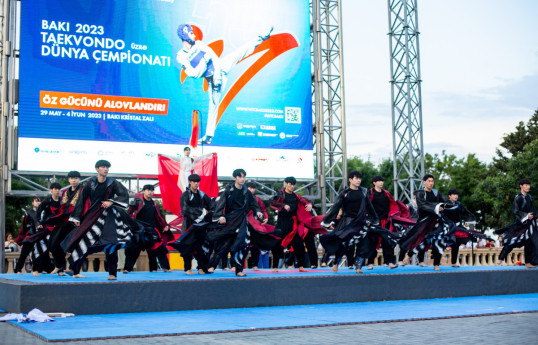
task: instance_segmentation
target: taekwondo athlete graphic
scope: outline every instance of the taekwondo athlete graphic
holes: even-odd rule
[[[187,76],[195,78],[205,78],[209,86],[209,104],[208,117],[205,134],[198,142],[205,144],[210,144],[214,136],[218,118],[218,109],[221,99],[222,94],[225,89],[229,72],[239,61],[253,53],[257,46],[269,38],[273,29],[271,26],[265,34],[259,36],[258,39],[244,45],[225,57],[219,58],[212,48],[197,39],[192,26],[188,24],[180,24],[176,33],[183,42],[182,49],[176,54],[176,61],[183,66]]]

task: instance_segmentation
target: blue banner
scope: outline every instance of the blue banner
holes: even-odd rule
[[[220,147],[304,150],[312,150],[312,121],[309,0],[248,0],[214,1],[160,0],[98,0],[42,0],[21,2],[19,137],[24,138],[186,145],[199,138],[200,145]]]

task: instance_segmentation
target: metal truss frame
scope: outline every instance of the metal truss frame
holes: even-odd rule
[[[299,180],[302,186],[295,191],[304,191],[305,197],[310,200],[319,200],[320,213],[325,213],[330,205],[335,202],[339,191],[347,186],[347,179],[343,178],[347,173],[345,119],[344,74],[341,0],[310,0],[311,22],[311,45],[313,125],[315,156],[315,180]],[[262,193],[262,198],[268,198],[275,189],[276,181],[254,181],[263,188],[257,190]]]
[[[9,34],[10,32],[9,21],[11,14],[10,0],[0,0],[0,19],[1,23],[0,30],[1,34],[0,41],[1,63],[0,70],[0,88],[1,92],[0,97],[1,104],[0,117],[0,236],[5,240],[5,211],[6,191],[9,187],[9,167],[8,163],[10,156],[10,150],[9,143],[11,138],[10,134],[11,108],[10,96],[13,96],[8,93],[10,82],[8,75],[8,60],[11,55],[12,51]],[[1,246],[0,253],[0,273],[4,273],[4,246]]]
[[[347,179],[343,178],[347,173],[346,133],[345,128],[343,42],[341,0],[311,0],[312,10],[313,79],[315,126],[316,168],[322,213],[336,200],[339,191],[347,185]]]
[[[391,91],[394,179],[394,186],[395,198],[404,202],[412,201],[414,192],[422,182],[421,178],[424,174],[424,157],[423,134],[421,90],[420,62],[419,53],[419,40],[417,0],[388,0],[389,40],[390,49]]]

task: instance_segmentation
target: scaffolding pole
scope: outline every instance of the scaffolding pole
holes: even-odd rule
[[[418,13],[416,4],[417,0],[388,0],[389,39],[390,55],[392,124],[393,146],[394,182],[395,199],[405,202],[413,201],[413,193],[421,185],[421,179],[424,174],[424,158],[420,68],[419,47]]]

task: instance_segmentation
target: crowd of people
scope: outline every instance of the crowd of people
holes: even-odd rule
[[[43,200],[35,198],[23,221],[22,229],[13,243],[21,245],[21,253],[14,271],[20,274],[28,254],[32,259],[32,273],[37,277],[43,272],[82,278],[81,268],[88,255],[101,251],[105,253],[110,281],[117,279],[118,249],[125,248],[124,274],[131,272],[141,251],[147,250],[150,270],[170,271],[167,246],[174,248],[183,256],[185,274],[209,274],[219,267],[225,268],[228,258],[236,276],[244,276],[245,259],[250,251],[254,267],[268,267],[269,251],[272,255],[271,269],[278,273],[285,251],[293,254],[290,260],[300,273],[306,271],[306,260],[312,269],[318,265],[317,237],[325,251],[321,264],[326,266],[331,256],[332,271],[337,272],[342,258],[346,255],[348,266],[354,266],[356,273],[363,273],[363,268],[373,269],[378,249],[382,249],[384,264],[393,269],[410,262],[413,257],[424,267],[426,252],[431,249],[435,271],[439,269],[442,254],[449,246],[452,253],[452,265],[456,267],[459,247],[482,242],[502,248],[498,265],[514,248],[524,246],[526,268],[534,268],[538,263],[538,235],[536,228],[535,209],[530,194],[530,182],[527,178],[519,181],[520,192],[515,197],[512,210],[516,221],[495,232],[500,235],[496,245],[482,233],[471,228],[476,218],[458,201],[459,193],[454,189],[449,190],[447,199],[434,187],[436,177],[428,174],[423,177],[423,188],[414,192],[414,201],[406,205],[394,198],[385,188],[383,176],[373,176],[371,189],[361,187],[362,175],[357,171],[348,172],[349,187],[340,192],[336,201],[325,215],[314,216],[312,203],[295,192],[296,178],[285,177],[283,188],[270,200],[270,205],[277,213],[275,226],[268,224],[269,217],[263,201],[255,195],[256,183],[246,183],[246,170],[236,169],[232,175],[234,182],[223,187],[218,197],[212,199],[199,188],[201,177],[196,174],[189,174],[187,187],[180,197],[182,215],[168,224],[154,198],[154,185],[145,185],[141,194],[129,202],[129,192],[120,182],[108,175],[110,163],[103,159],[94,164],[97,174],[81,187],[79,172],[71,171],[68,175],[69,187],[63,190],[57,182],[50,185],[51,194]],[[174,237],[172,229],[180,230],[179,238]],[[196,270],[191,267],[194,258],[197,265]],[[399,255],[395,255],[395,246],[399,246]]]

